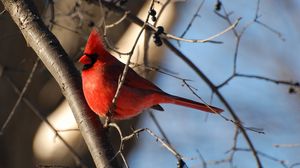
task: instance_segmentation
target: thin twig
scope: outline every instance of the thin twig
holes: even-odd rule
[[[275,34],[283,41],[285,41],[285,39],[282,34],[282,33],[276,30],[270,26],[258,20],[260,16],[258,13],[259,13],[260,0],[257,0],[256,12],[255,15],[254,22],[258,24],[259,25],[260,25],[270,31]]]
[[[159,123],[157,119],[151,110],[149,113],[150,114],[150,118],[151,118],[161,134],[167,143],[171,145],[171,143],[166,134]]]
[[[160,13],[158,13],[156,18],[157,18],[156,22],[154,24],[155,28],[157,24],[159,19],[160,19],[162,14],[168,5],[170,4],[171,0],[167,0],[162,6],[159,12]]]
[[[36,165],[36,168],[71,168],[69,166],[55,165]]]
[[[169,72],[171,71],[167,69],[163,69],[159,67],[148,66],[148,65],[136,63],[131,63],[131,65],[135,66],[133,67],[137,67],[144,66],[142,67],[148,70],[153,71],[169,76],[179,80],[191,81],[190,79],[179,77],[173,74],[178,74],[174,72]]]
[[[215,110],[210,107],[208,103],[201,98],[193,89],[184,79],[183,82],[188,88],[192,93],[193,94],[198,98],[213,112],[221,117],[226,121],[230,121],[231,122],[237,126],[239,127],[243,127],[243,128],[257,133],[264,134],[264,133],[263,129],[259,128],[249,127],[247,127],[240,122],[241,121],[236,121],[232,119],[230,119],[226,117],[222,114],[221,113],[217,113]]]
[[[233,33],[236,38],[235,50],[234,52],[233,69],[233,74],[235,74],[237,70],[237,62],[239,47],[241,39],[241,38],[243,34],[246,30],[248,27],[249,26],[245,26],[241,32],[242,33],[238,33],[238,31],[234,28],[232,29]],[[230,25],[232,25],[232,20],[231,22],[230,16],[231,14],[227,12],[227,11],[224,6],[223,4],[222,7],[222,8],[224,12],[224,15],[221,14],[217,12],[214,12],[223,19]],[[228,80],[228,81],[229,82],[231,79]],[[227,83],[223,84],[224,85]]]
[[[187,42],[192,43],[206,43],[208,42],[213,43],[220,44],[223,42],[217,41],[212,40],[214,39],[233,29],[236,27],[241,19],[242,18],[238,18],[234,23],[222,31],[209,37],[205,39],[187,39],[175,36],[175,35],[170,34],[166,33],[162,33],[161,37],[169,39],[173,39],[179,41]],[[147,24],[152,30],[157,31],[157,28],[150,24]]]
[[[129,140],[138,135],[142,132],[146,132],[145,131],[150,135],[156,139],[156,141],[160,142],[161,145],[171,153],[175,156],[178,161],[178,165],[180,164],[179,168],[180,167],[186,167],[184,160],[183,162],[183,157],[169,144],[163,140],[163,139],[158,136],[152,131],[148,128],[143,128],[134,130],[133,133],[130,134],[126,136],[123,136],[123,134],[119,126],[115,123],[109,123],[108,126],[111,127],[115,128],[118,132],[120,136],[121,140],[118,153],[121,154],[122,152],[122,147],[124,142]]]
[[[233,155],[235,153],[241,151],[247,152],[251,152],[251,149],[243,148],[237,148],[235,143],[235,146],[231,148],[229,152],[231,153],[231,157],[230,155],[229,157],[225,159],[212,161],[208,161],[208,164],[210,164],[214,165],[228,162],[232,163]],[[283,160],[281,160],[275,157],[260,151],[257,151],[257,154],[265,158],[273,161],[281,165],[282,167],[287,168],[288,168],[287,161]],[[234,167],[234,165],[231,165],[231,167]]]
[[[300,87],[300,83],[298,82],[289,81],[281,80],[272,79],[267,77],[257,75],[243,74],[237,73],[236,75],[237,77],[252,78],[262,80],[266,80],[264,81],[271,82],[277,84],[290,85],[288,86]]]
[[[234,167],[233,162],[234,157],[236,152],[236,150],[235,150],[237,145],[239,132],[239,128],[237,127],[235,127],[235,130],[233,138],[233,144],[231,148],[225,153],[229,153],[229,156],[227,158],[219,160],[214,161],[210,161],[210,164],[217,164],[228,163],[230,164],[232,168]]]
[[[21,101],[31,82],[35,72],[38,66],[40,60],[38,57],[35,61],[35,62],[29,75],[21,92],[17,100],[10,113],[9,114],[9,115],[2,126],[0,131],[0,135],[3,135],[5,129],[18,108]]]
[[[235,74],[233,74],[223,82],[215,87],[217,87],[219,89],[221,88],[230,82],[234,77],[235,79]]]
[[[300,88],[300,83],[297,81],[291,81],[281,80],[273,79],[271,78],[258,75],[246,74],[236,73],[232,75],[224,81],[224,82],[217,86],[219,88],[220,88],[227,84],[233,79],[237,77],[258,79],[259,80],[263,80],[267,82],[273,82],[271,83],[286,85],[294,87]]]
[[[56,129],[57,132],[73,132],[73,131],[77,132],[81,131],[77,128],[72,128],[68,129]]]
[[[297,167],[300,166],[300,163],[296,163],[292,164],[289,168],[293,168],[297,166]]]
[[[179,37],[183,38],[185,35],[189,30],[194,22],[196,18],[200,16],[199,14],[200,10],[205,2],[205,0],[202,0],[202,1],[198,7],[195,13],[187,26],[183,32]]]
[[[109,25],[105,25],[105,27],[106,29],[111,28],[119,24],[126,19],[127,15],[128,15],[129,11],[126,11],[122,17],[117,21]]]
[[[48,27],[50,31],[51,29],[52,31],[53,25],[55,22],[55,11],[54,4],[53,0],[48,0],[50,11],[50,15],[49,24]]]
[[[52,24],[67,30],[76,34],[81,35],[82,35],[81,32],[77,31],[78,30],[73,30],[73,29],[68,27],[55,22],[52,23]]]
[[[198,149],[196,150],[198,154],[200,159],[201,159],[202,165],[203,168],[207,168],[207,164],[204,158]]]
[[[6,9],[3,9],[0,13],[0,15],[4,14],[6,11]]]
[[[293,148],[300,147],[300,144],[274,144],[273,146],[277,148]]]
[[[42,121],[54,132],[55,136],[61,140],[61,141],[71,153],[74,158],[75,162],[75,163],[79,164],[84,167],[87,167],[84,163],[80,156],[73,148],[73,147],[68,144],[66,140],[65,141],[61,135],[60,135],[58,130],[52,125],[46,117],[42,115],[42,112],[40,112],[26,97],[23,97],[22,100],[33,113]],[[17,94],[20,96],[20,91],[12,80],[7,76],[5,76],[5,77],[7,81],[15,92]],[[78,129],[77,130],[78,132]]]
[[[260,17],[259,15],[260,7],[260,0],[257,0],[256,7],[255,17],[254,18],[256,19]]]
[[[277,158],[275,158],[275,157],[260,151],[256,151],[258,155],[259,155],[268,159],[276,162],[280,164],[285,168],[289,168],[288,167],[285,160],[281,160]],[[233,150],[240,151],[251,152],[251,150],[246,148],[236,148]]]
[[[275,34],[283,41],[285,41],[285,39],[282,34],[282,33],[278,31],[266,24],[258,20],[256,20],[254,21],[263,27],[267,29],[271,32]]]
[[[185,42],[200,43],[212,42],[213,43],[220,43],[222,42],[213,41],[213,39],[214,39],[233,29],[236,27],[241,19],[242,18],[238,18],[234,23],[222,31],[216,34],[214,34],[214,35],[202,40],[192,40],[180,38],[178,38],[175,36],[167,34],[166,36],[167,38],[171,38],[177,40],[183,41]]]

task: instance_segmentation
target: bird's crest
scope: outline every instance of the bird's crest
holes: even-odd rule
[[[104,44],[100,35],[96,29],[93,29],[91,32],[86,45],[85,48],[84,53],[87,54],[94,54],[96,53],[100,55],[101,56],[105,56],[107,52],[105,48]]]

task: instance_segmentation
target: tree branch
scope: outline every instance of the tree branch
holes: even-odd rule
[[[94,160],[94,162],[97,168],[102,167],[119,167],[116,162],[111,162],[110,160],[113,156],[113,152],[107,137],[106,131],[103,127],[96,114],[91,111],[86,102],[82,92],[80,75],[73,63],[69,58],[56,38],[45,26],[34,5],[30,0],[1,0],[6,9],[21,31],[27,42],[37,54],[58,83],[72,110],[81,131],[81,133],[87,145]]]

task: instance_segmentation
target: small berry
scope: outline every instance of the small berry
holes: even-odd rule
[[[159,40],[155,42],[156,46],[162,46],[162,42],[163,41]]]
[[[162,45],[162,41],[160,37],[158,35],[154,34],[153,39],[154,37],[154,42],[156,45],[157,46],[161,46]]]
[[[149,12],[149,15],[154,16],[156,15],[156,11],[153,9],[152,8]]]
[[[157,29],[158,30],[154,33],[157,35],[161,35],[160,34],[164,33],[164,28],[162,26],[158,26]]]
[[[151,16],[151,18],[153,22],[157,21],[157,18],[153,16],[152,18]]]

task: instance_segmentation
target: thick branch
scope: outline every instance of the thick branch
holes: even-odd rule
[[[86,102],[82,92],[80,75],[56,38],[45,26],[34,5],[30,0],[1,0],[6,9],[22,32],[27,42],[33,49],[59,84],[64,95],[69,103],[82,134],[97,167],[118,167],[115,162],[111,162],[110,160],[113,156],[113,152],[107,138],[106,131],[96,115],[91,111]]]

